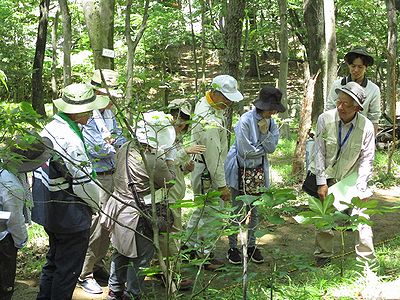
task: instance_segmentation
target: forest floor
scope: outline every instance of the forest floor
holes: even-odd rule
[[[251,279],[256,281],[272,271],[274,266],[284,272],[288,271],[292,273],[298,272],[293,267],[293,260],[297,260],[306,264],[313,265],[314,228],[311,226],[304,226],[298,224],[289,216],[284,224],[276,226],[269,226],[269,233],[258,239],[257,243],[265,257],[266,262],[259,265],[250,262],[249,268],[249,272],[255,276]],[[383,215],[376,215],[372,216],[374,237],[374,244],[377,247],[399,235],[400,221],[400,213],[387,213]],[[216,278],[212,282],[210,287],[223,291],[227,291],[233,286],[240,285],[241,273],[241,267],[231,265],[226,261],[227,268],[224,272],[219,272]],[[18,300],[28,300],[35,299],[38,291],[38,278],[22,279],[17,277],[16,283],[16,287],[13,299]],[[379,200],[382,205],[396,205],[400,204],[400,187],[393,187],[389,189],[376,189],[373,198]],[[103,294],[97,295],[92,295],[85,293],[81,288],[76,287],[73,298],[75,300],[106,299],[108,291],[106,284],[103,284]],[[145,284],[149,294],[162,293],[161,283],[155,279],[147,278]],[[351,252],[354,248],[354,240],[356,232],[345,232],[345,252]],[[221,258],[225,257],[228,246],[227,238],[222,238],[217,246],[217,256]],[[335,234],[335,253],[340,253],[340,242],[339,233]],[[197,268],[193,267],[189,272],[194,274]],[[267,226],[262,223],[260,227]],[[354,257],[354,253],[348,254]]]

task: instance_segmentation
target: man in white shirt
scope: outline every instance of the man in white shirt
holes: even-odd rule
[[[356,186],[361,195],[366,193],[368,180],[372,174],[372,168],[375,150],[375,142],[374,127],[371,121],[360,113],[363,109],[363,104],[366,96],[363,88],[355,82],[349,82],[345,85],[335,90],[338,95],[337,108],[327,111],[320,115],[318,119],[314,150],[315,160],[311,162],[311,172],[315,174],[318,188],[317,192],[320,199],[324,200],[328,193],[328,182],[333,181],[339,181],[355,172],[358,176],[356,182]],[[333,252],[333,231],[317,231],[316,236],[316,248],[314,254],[316,258],[317,266],[322,266],[329,262]],[[372,228],[364,223],[358,226],[359,240],[355,247],[358,258],[371,259],[375,258],[372,237]],[[353,214],[363,214],[360,210],[353,210]]]

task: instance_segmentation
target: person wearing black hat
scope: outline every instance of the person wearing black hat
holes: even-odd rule
[[[362,47],[355,47],[346,54],[344,58],[349,70],[349,75],[335,81],[332,86],[326,102],[325,109],[326,110],[332,109],[336,107],[337,95],[335,91],[342,86],[351,81],[356,82],[362,86],[365,90],[366,98],[363,105],[364,109],[361,113],[367,117],[374,125],[374,130],[376,135],[378,128],[378,124],[381,113],[381,95],[379,87],[373,82],[366,78],[366,74],[368,67],[374,65],[374,58]]]
[[[349,82],[345,85],[340,87],[335,90],[338,96],[337,107],[321,114],[318,118],[313,157],[316,158],[311,161],[311,173],[316,175],[317,192],[319,199],[324,200],[329,193],[328,186],[351,176],[356,176],[355,186],[356,190],[352,196],[367,199],[372,193],[368,187],[368,180],[371,176],[375,150],[375,140],[373,123],[361,113],[366,98],[364,89],[358,84],[354,82]],[[333,254],[333,231],[318,231],[316,234],[314,254],[317,266],[322,266],[328,263]],[[375,258],[372,237],[372,228],[366,224],[360,224],[358,227],[359,241],[354,248],[359,260],[370,260]],[[368,218],[361,210],[355,208],[352,213]]]
[[[281,103],[282,94],[280,90],[270,86],[262,88],[257,99],[253,103],[256,108],[242,115],[235,128],[236,139],[229,151],[225,163],[225,174],[227,185],[230,187],[232,196],[232,205],[236,207],[235,214],[240,214],[242,210],[242,202],[236,200],[237,195],[249,194],[253,194],[257,195],[261,192],[259,188],[269,188],[269,163],[267,154],[275,151],[279,138],[279,129],[276,122],[271,115],[285,111],[285,107]],[[249,259],[256,263],[262,263],[264,259],[261,253],[255,244],[255,238],[254,233],[257,226],[258,218],[256,207],[250,205],[245,209],[251,209],[251,213],[249,226],[247,254]],[[229,249],[227,255],[229,262],[233,264],[241,264],[242,261],[241,254],[237,246],[237,234],[229,236]],[[258,186],[251,189],[245,182],[255,182],[254,178],[250,175],[246,176],[246,171],[251,171],[256,170],[257,177],[261,178]],[[244,220],[234,219],[233,225],[237,225]]]
[[[16,261],[18,249],[22,248],[26,244],[28,237],[23,210],[24,207],[31,198],[29,187],[27,180],[26,173],[35,169],[47,160],[51,155],[52,142],[46,138],[39,139],[32,143],[25,141],[20,137],[11,148],[10,152],[14,158],[9,160],[3,158],[3,166],[0,170],[0,272],[0,299],[5,300],[11,300],[14,290],[14,285],[16,270]]]

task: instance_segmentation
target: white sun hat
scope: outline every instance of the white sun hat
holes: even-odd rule
[[[56,106],[59,111],[66,113],[73,114],[87,112],[92,110],[105,108],[109,103],[109,98],[105,96],[95,95],[93,88],[89,85],[80,83],[76,83],[66,86],[63,90],[63,94],[61,98],[53,100],[54,105]]]
[[[157,111],[153,111],[149,112],[143,113],[143,119],[138,122],[136,126],[136,136],[139,142],[146,144],[156,149],[163,150],[172,147],[175,141],[176,135],[174,127],[171,124],[172,116],[163,112]]]

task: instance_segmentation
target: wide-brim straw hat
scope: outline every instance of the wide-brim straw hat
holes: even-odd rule
[[[93,73],[90,84],[94,89],[99,91],[105,94],[107,94],[107,90],[105,86],[107,86],[109,92],[111,96],[118,98],[119,98],[123,97],[123,93],[122,90],[118,89],[118,72],[114,70],[108,69],[96,69]],[[104,82],[102,79],[101,72],[103,74]]]
[[[90,85],[78,83],[69,85],[64,88],[62,97],[53,101],[54,105],[56,106],[59,111],[70,114],[74,114],[86,112],[91,111],[97,109],[103,109],[109,104],[110,100],[107,96],[95,95],[93,88]]]
[[[157,111],[153,111],[151,112],[143,113],[143,119],[139,121],[136,125],[136,129],[134,129],[137,138],[139,142],[146,144],[156,149],[164,149],[171,148],[175,142],[176,134],[175,130],[171,123],[172,116],[163,112]]]
[[[192,107],[190,103],[185,99],[173,99],[168,105],[168,107],[169,111],[175,109],[179,110],[181,112],[186,115],[191,116],[191,111]]]

